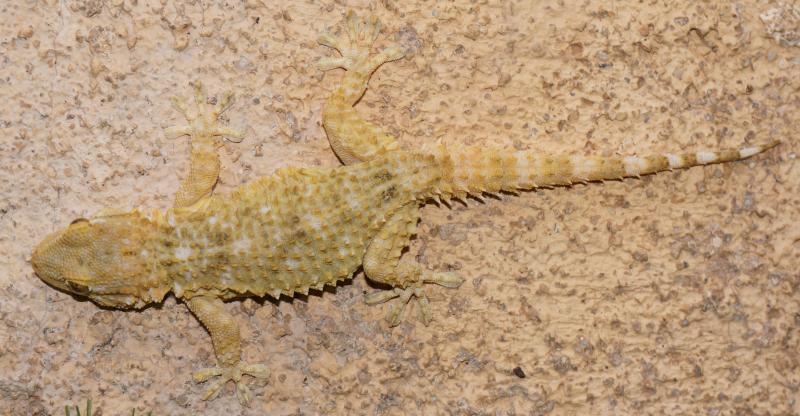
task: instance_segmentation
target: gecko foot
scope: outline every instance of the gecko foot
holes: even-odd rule
[[[245,136],[243,133],[237,130],[218,125],[218,118],[225,110],[229,108],[233,100],[233,93],[228,92],[215,104],[209,104],[204,88],[200,82],[196,81],[194,85],[195,92],[194,109],[190,110],[185,99],[181,97],[172,97],[172,103],[175,108],[185,116],[189,124],[181,126],[172,126],[165,129],[165,135],[169,138],[176,138],[185,135],[190,135],[193,139],[198,137],[209,138],[216,136],[223,136],[241,139]]]
[[[362,71],[366,74],[372,73],[377,67],[386,62],[397,60],[404,56],[403,50],[397,45],[389,46],[373,56],[369,56],[371,47],[380,33],[381,24],[376,16],[372,16],[362,25],[359,21],[358,17],[352,10],[348,10],[346,17],[346,37],[336,37],[329,33],[322,34],[317,41],[321,44],[340,51],[341,57],[335,58],[324,58],[318,61],[318,67],[322,70],[327,70],[337,68]]]
[[[211,378],[219,376],[220,378],[211,384],[207,389],[203,399],[207,400],[215,396],[228,381],[233,381],[236,385],[236,391],[237,397],[242,405],[247,405],[251,399],[251,394],[249,389],[242,379],[243,375],[249,375],[255,378],[265,379],[269,377],[270,372],[266,366],[262,364],[247,364],[240,363],[229,367],[217,367],[207,368],[197,371],[193,376],[197,382],[203,382]]]
[[[391,290],[381,291],[369,294],[365,298],[365,302],[370,305],[380,304],[396,298],[398,298],[399,305],[391,307],[387,314],[386,319],[391,327],[397,326],[402,322],[405,308],[413,297],[417,300],[420,319],[426,327],[432,320],[429,300],[422,286],[425,283],[434,283],[449,288],[456,288],[460,286],[464,280],[454,273],[440,273],[428,272],[423,275],[420,281],[406,288],[400,288],[396,287]]]

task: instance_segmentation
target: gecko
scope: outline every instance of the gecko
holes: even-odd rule
[[[221,167],[217,151],[222,137],[244,138],[240,131],[221,125],[218,118],[232,104],[232,92],[217,100],[208,98],[200,82],[194,82],[194,105],[184,98],[173,98],[173,105],[189,123],[165,129],[167,137],[190,136],[190,168],[175,195],[173,207],[165,210],[135,210],[103,209],[91,217],[75,219],[68,226],[45,237],[34,250],[30,261],[36,274],[50,286],[107,307],[136,310],[161,301],[170,293],[184,303],[209,332],[218,365],[194,372],[196,382],[212,380],[203,397],[212,399],[229,380],[235,383],[238,400],[246,406],[252,397],[243,377],[268,378],[270,373],[266,363],[243,363],[239,326],[224,303],[246,297],[290,297],[344,281],[362,269],[367,278],[390,288],[365,295],[368,305],[397,300],[397,306],[387,308],[390,327],[401,323],[406,305],[415,301],[423,324],[428,325],[432,319],[426,283],[457,289],[464,280],[456,273],[431,270],[401,255],[417,228],[421,205],[434,201],[461,200],[465,197],[635,177],[662,171],[745,159],[769,149],[779,142],[728,149],[643,156],[588,157],[566,154],[559,155],[472,146],[425,145],[418,149],[406,149],[379,127],[361,118],[354,108],[367,89],[369,79],[380,65],[403,58],[404,50],[396,44],[371,54],[382,27],[375,16],[361,21],[352,10],[346,13],[341,37],[326,32],[317,41],[339,52],[339,56],[323,58],[317,63],[321,70],[344,69],[343,79],[322,107],[322,122],[331,147],[342,164],[335,167],[288,167],[240,186],[225,194],[212,194]]]

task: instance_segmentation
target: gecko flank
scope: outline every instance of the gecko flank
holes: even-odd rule
[[[397,299],[398,307],[390,308],[388,319],[391,326],[401,322],[405,305],[415,299],[425,325],[432,320],[424,283],[430,283],[456,289],[463,281],[457,274],[429,270],[401,254],[416,230],[421,205],[433,199],[446,200],[487,193],[639,176],[659,171],[745,159],[777,144],[749,145],[742,148],[646,156],[596,157],[539,154],[478,147],[427,146],[421,149],[402,149],[394,138],[360,117],[353,108],[365,92],[370,75],[384,63],[402,58],[404,52],[394,45],[373,55],[369,52],[381,28],[375,17],[363,23],[348,11],[343,38],[323,34],[319,42],[340,52],[340,56],[320,60],[321,69],[345,68],[346,72],[338,89],[328,98],[323,109],[323,124],[332,148],[345,166],[329,167],[287,168],[242,186],[225,195],[211,195],[220,167],[217,151],[219,136],[241,137],[240,132],[218,125],[218,117],[231,103],[231,94],[211,105],[199,83],[195,84],[194,106],[175,98],[174,105],[190,123],[166,130],[169,137],[188,135],[191,139],[191,166],[176,195],[173,208],[163,211],[133,211],[103,210],[90,218],[74,220],[69,226],[46,237],[33,251],[32,264],[40,279],[59,289],[85,297],[103,306],[126,309],[159,302],[170,292],[183,301],[210,333],[218,366],[198,371],[194,378],[200,382],[218,377],[208,388],[205,398],[213,397],[227,381],[235,381],[240,402],[247,403],[251,397],[242,376],[269,377],[267,365],[242,363],[239,327],[223,302],[247,296],[289,296],[343,281],[361,267],[367,277],[392,289],[367,295],[366,303],[375,304]]]

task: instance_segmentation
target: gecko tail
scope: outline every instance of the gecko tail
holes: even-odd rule
[[[594,181],[621,179],[627,177],[636,177],[661,171],[746,159],[778,145],[779,140],[770,143],[734,149],[721,149],[714,151],[702,151],[644,156],[606,157],[537,154],[532,152],[510,152],[499,149],[489,149],[475,146],[458,149],[448,149],[441,145],[429,151],[433,154],[442,170],[442,179],[436,193],[443,197],[462,197],[468,194],[476,195],[484,192],[511,191]]]

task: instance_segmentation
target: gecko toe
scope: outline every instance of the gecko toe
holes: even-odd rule
[[[218,367],[213,367],[211,368],[205,368],[198,371],[194,373],[193,377],[194,377],[195,381],[199,382],[203,382],[209,379],[223,374],[223,370]]]
[[[247,364],[242,367],[242,373],[258,379],[265,379],[269,378],[270,371],[266,365],[262,364]]]
[[[251,400],[252,396],[249,388],[243,382],[237,382],[236,385],[236,394],[239,401],[243,406],[247,406]]]
[[[458,274],[451,272],[434,272],[423,275],[422,280],[427,283],[432,283],[440,285],[447,288],[457,288],[465,281]]]
[[[428,326],[432,320],[432,314],[430,306],[430,303],[426,294],[422,288],[416,288],[414,292],[414,296],[416,297],[418,305],[418,309],[420,321],[426,326]]]
[[[399,288],[394,288],[391,290],[384,290],[372,293],[365,296],[365,303],[372,305],[383,303],[400,296],[403,290]]]
[[[337,58],[322,58],[318,60],[316,65],[319,70],[326,71],[331,69],[340,68],[347,68],[349,65],[348,60],[342,57]]]
[[[206,390],[203,396],[203,400],[208,400],[214,398],[219,392],[228,380],[221,379],[212,383]]]
[[[203,400],[207,400],[215,397],[228,381],[233,381],[236,385],[236,395],[242,405],[247,405],[250,401],[252,396],[249,389],[243,379],[244,374],[259,379],[265,379],[269,377],[270,372],[266,365],[260,364],[249,364],[239,363],[229,367],[215,367],[202,369],[194,373],[194,379],[198,382],[203,382],[215,377],[221,377],[216,380],[206,389]]]
[[[420,321],[426,326],[432,322],[432,314],[429,300],[421,282],[411,287],[403,288],[394,288],[390,290],[376,292],[365,296],[365,303],[372,305],[387,302],[396,298],[398,300],[391,305],[387,313],[386,319],[390,327],[398,326],[403,320],[404,313],[408,304],[414,299],[417,303],[417,309]],[[464,280],[452,273],[433,273],[436,278],[432,277],[423,280],[426,282],[436,283],[449,288],[454,288],[459,286]]]
[[[390,308],[386,318],[391,328],[392,327],[399,325],[402,321],[404,311],[411,298],[415,292],[413,288],[406,288],[401,291],[398,302],[394,307]]]

